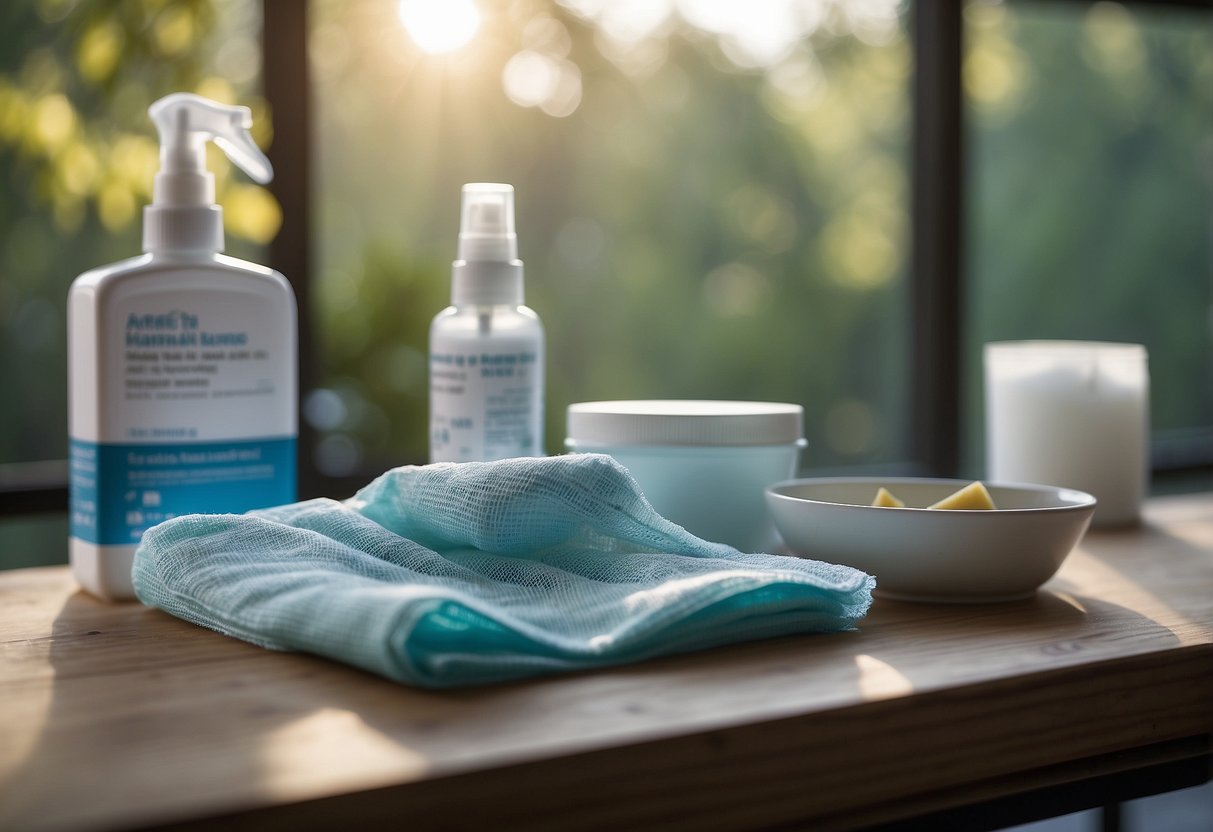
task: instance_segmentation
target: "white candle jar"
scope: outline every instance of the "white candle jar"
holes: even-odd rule
[[[582,402],[569,406],[566,448],[573,453],[607,453],[629,469],[652,506],[662,515],[703,539],[725,543],[746,552],[776,551],[781,543],[765,505],[764,488],[796,475],[802,447],[803,407],[794,404],[761,402],[669,400]]]
[[[986,461],[988,478],[995,482],[1044,484],[1074,488],[1094,494],[1098,501],[1092,525],[1108,527],[1138,523],[1148,477],[1149,384],[1146,349],[1139,344],[1069,341],[1023,341],[986,344],[984,354],[986,417]]]

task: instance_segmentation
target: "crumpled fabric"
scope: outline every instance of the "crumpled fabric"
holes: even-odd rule
[[[646,501],[632,476],[609,456],[579,455],[404,467],[385,472],[347,501],[316,499],[240,515],[188,515],[149,528],[135,556],[133,579],[138,598],[175,616],[270,649],[306,651],[424,688],[447,688],[595,668],[778,635],[850,629],[869,607],[875,579],[855,569],[795,557],[743,553],[696,537],[660,516]]]

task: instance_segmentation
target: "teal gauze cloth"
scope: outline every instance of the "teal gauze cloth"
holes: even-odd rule
[[[869,608],[874,578],[848,567],[785,556],[746,553],[698,538],[659,515],[644,498],[630,474],[610,457],[589,454],[396,468],[380,476],[345,502],[317,499],[241,515],[188,515],[148,529],[136,554],[133,575],[137,597],[180,618],[271,649],[307,651],[407,683],[432,689],[477,684],[604,666],[782,634],[849,629]]]

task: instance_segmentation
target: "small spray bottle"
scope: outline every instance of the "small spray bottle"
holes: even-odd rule
[[[486,461],[543,454],[544,334],[538,315],[524,304],[523,262],[518,259],[514,217],[514,188],[506,184],[471,183],[463,186],[458,256],[452,267],[452,305],[435,317],[430,330],[430,462]]]

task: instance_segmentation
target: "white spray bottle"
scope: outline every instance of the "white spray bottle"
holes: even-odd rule
[[[149,110],[161,139],[161,169],[155,178],[153,203],[144,209],[143,255],[84,273],[72,283],[68,303],[70,486],[70,560],[76,579],[90,592],[110,600],[132,598],[131,567],[135,550],[145,528],[181,514],[238,512],[294,501],[296,488],[297,387],[296,310],[293,292],[281,273],[223,255],[222,209],[214,203],[214,176],[205,168],[206,141],[214,141],[234,163],[260,183],[271,179],[271,165],[247,134],[252,122],[249,108],[225,106],[192,94],[177,93],[155,102]]]
[[[458,256],[452,268],[452,305],[435,317],[430,330],[430,462],[486,461],[543,454],[544,332],[538,316],[524,303],[523,262],[518,259],[514,217],[514,191],[511,185],[478,183],[463,186]]]

